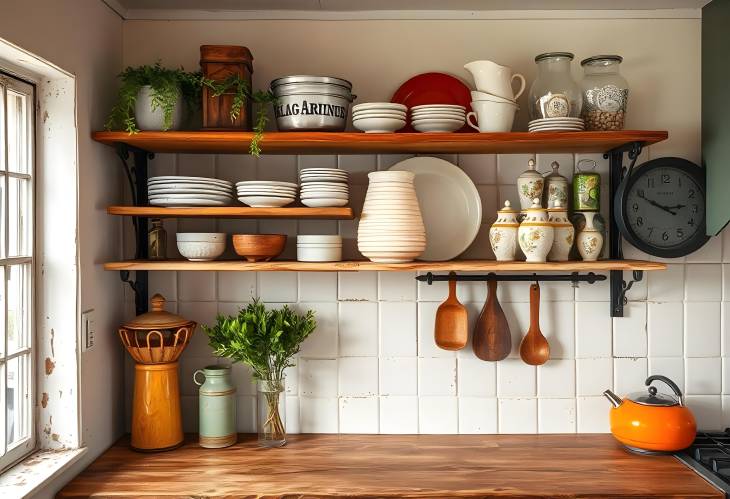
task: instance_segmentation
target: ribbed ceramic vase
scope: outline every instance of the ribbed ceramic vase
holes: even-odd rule
[[[375,262],[386,263],[402,263],[411,261],[423,253],[426,246],[426,234],[414,185],[414,173],[406,171],[381,171],[369,173],[369,184],[358,228],[358,249],[366,257]]]

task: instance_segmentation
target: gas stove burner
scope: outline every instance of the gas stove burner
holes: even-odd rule
[[[690,447],[675,454],[677,458],[719,489],[725,492],[725,497],[730,499],[730,428],[723,431],[698,431],[694,442]]]

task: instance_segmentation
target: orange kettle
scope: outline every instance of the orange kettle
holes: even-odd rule
[[[677,385],[667,377],[653,374],[646,379],[647,392],[632,393],[622,399],[610,390],[606,390],[603,394],[614,406],[610,411],[610,426],[613,436],[632,451],[645,454],[679,451],[691,445],[696,436],[696,423],[692,412],[684,405],[683,396]],[[660,381],[669,386],[675,396],[658,393],[658,389],[650,384],[655,381]]]

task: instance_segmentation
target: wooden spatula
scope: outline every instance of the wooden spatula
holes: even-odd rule
[[[462,348],[466,345],[468,338],[468,323],[467,310],[458,300],[456,296],[456,288],[455,273],[451,272],[449,282],[449,294],[446,300],[441,304],[437,310],[435,321],[434,335],[436,344],[439,347],[446,350],[458,350]]]
[[[508,356],[511,350],[511,334],[506,317],[498,301],[496,292],[497,288],[497,282],[491,279],[488,283],[488,294],[487,299],[474,328],[473,335],[473,349],[476,356],[484,361],[497,361],[502,360]]]
[[[539,285],[536,283],[531,285],[530,290],[530,327],[527,333],[521,341],[520,350],[520,355],[524,362],[531,365],[543,365],[550,357],[550,349],[549,344],[545,337],[541,333],[539,325],[539,313],[540,291]]]

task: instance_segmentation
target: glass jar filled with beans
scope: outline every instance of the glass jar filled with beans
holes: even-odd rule
[[[582,60],[581,65],[584,69],[584,77],[581,83],[583,95],[583,103],[582,116],[585,122],[585,130],[623,130],[629,91],[627,82],[620,72],[620,65],[623,59],[617,55],[598,55]]]

